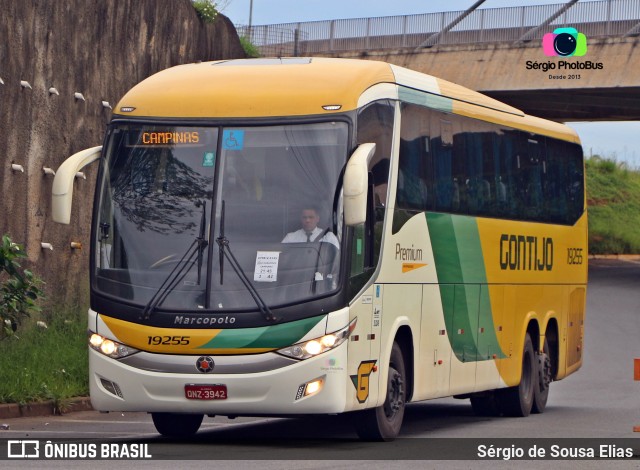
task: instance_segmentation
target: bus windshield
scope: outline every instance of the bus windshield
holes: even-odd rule
[[[98,214],[94,221],[96,242],[93,287],[100,293],[142,306],[156,301],[158,310],[254,311],[258,308],[246,285],[248,279],[267,306],[275,307],[326,295],[339,287],[342,234],[339,176],[347,158],[349,126],[343,122],[324,123],[247,127],[197,127],[136,124],[117,124],[112,128],[103,165]]]

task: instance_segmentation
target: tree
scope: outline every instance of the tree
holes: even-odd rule
[[[6,338],[14,334],[21,322],[32,313],[40,311],[40,307],[35,302],[44,295],[39,286],[44,282],[27,269],[22,269],[19,260],[28,257],[22,246],[12,242],[8,235],[4,235],[0,247],[0,318],[1,322],[0,329],[0,339]]]

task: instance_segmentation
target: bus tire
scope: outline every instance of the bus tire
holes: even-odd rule
[[[552,362],[551,353],[547,339],[545,337],[543,352],[536,354],[536,372],[534,388],[534,399],[532,409],[532,413],[543,413],[549,396],[550,384],[552,380]]]
[[[532,409],[534,398],[534,387],[537,377],[536,359],[532,341],[528,332],[525,337],[523,352],[521,379],[519,385],[505,389],[500,390],[500,395],[499,400],[502,413],[507,416],[520,417],[525,417],[529,415]]]
[[[385,403],[381,406],[356,412],[354,417],[356,432],[361,439],[369,441],[389,441],[395,439],[398,435],[402,424],[405,408],[407,392],[405,366],[402,352],[398,344],[394,342],[390,358]]]
[[[190,437],[197,432],[202,422],[204,415],[202,414],[159,413],[151,413],[153,422],[156,429],[160,434],[167,437],[178,438]]]

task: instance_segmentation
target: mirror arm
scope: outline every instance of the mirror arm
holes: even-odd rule
[[[58,169],[54,178],[52,190],[52,218],[55,222],[63,224],[70,224],[73,190],[73,185],[77,172],[87,165],[99,159],[101,154],[102,146],[97,146],[79,152],[73,155],[63,162]]]

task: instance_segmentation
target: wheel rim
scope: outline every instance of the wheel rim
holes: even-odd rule
[[[392,367],[389,373],[389,381],[387,389],[387,398],[384,405],[385,416],[390,420],[392,420],[400,413],[404,406],[404,382],[400,373]]]
[[[539,387],[540,391],[544,392],[548,389],[551,382],[551,375],[552,377],[551,368],[551,363],[550,359],[548,355],[544,353],[540,354],[538,359],[539,363],[538,365],[539,375]]]

